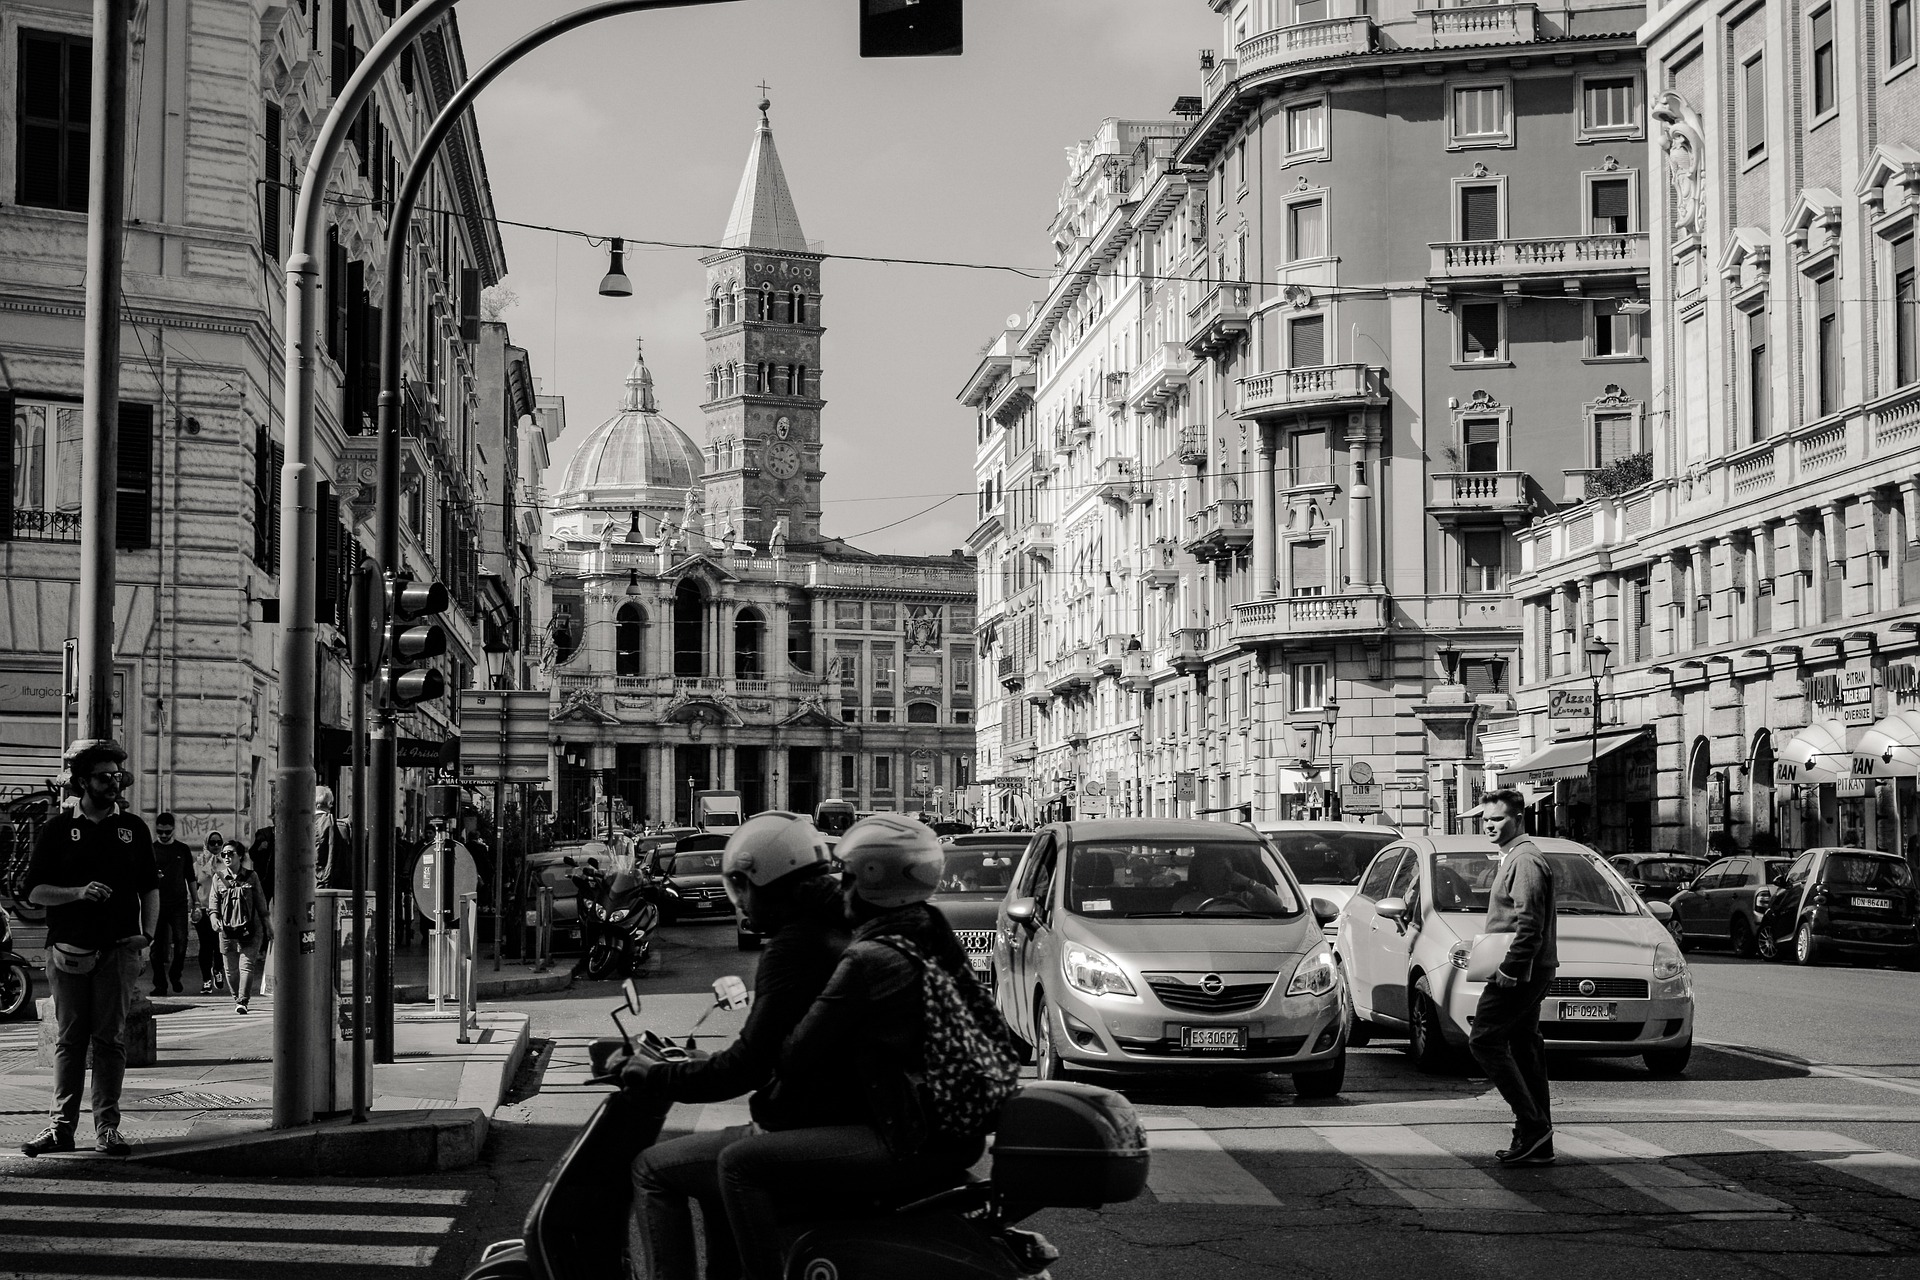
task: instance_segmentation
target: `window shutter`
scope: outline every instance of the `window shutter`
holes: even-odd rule
[[[1631,416],[1624,414],[1603,414],[1595,416],[1595,466],[1604,467],[1631,453]]]
[[[1764,148],[1767,118],[1765,61],[1763,57],[1756,57],[1745,66],[1745,103],[1744,142],[1747,154],[1754,155]]]
[[[1892,268],[1895,275],[1914,271],[1915,267],[1914,238],[1911,234],[1894,242],[1892,246]]]
[[[0,391],[0,542],[11,539],[13,522],[13,477],[12,473],[14,416],[14,398],[11,392]]]
[[[1499,352],[1500,303],[1468,305],[1460,308],[1466,358],[1471,359],[1497,359]]]
[[[268,545],[268,562],[264,567],[271,573],[278,575],[280,563],[282,509],[280,480],[285,456],[284,445],[274,440],[270,447],[269,472],[267,479],[270,514],[270,535]]]
[[[1615,220],[1630,219],[1629,184],[1623,180],[1595,181],[1591,186],[1591,194],[1594,220],[1596,227]]]
[[[1293,595],[1315,595],[1324,593],[1327,585],[1326,545],[1324,541],[1314,540],[1293,543],[1290,551],[1291,583]]]
[[[59,206],[63,194],[62,169],[63,128],[62,91],[64,53],[60,40],[22,32],[20,39],[18,109],[19,131],[17,192],[21,204]]]
[[[340,421],[342,430],[348,434],[359,434],[362,410],[363,370],[366,356],[365,318],[367,296],[365,264],[352,259],[347,265],[343,294],[345,339],[341,362],[342,371]]]
[[[1295,368],[1324,365],[1324,335],[1325,319],[1321,315],[1293,320],[1290,326],[1290,364]]]
[[[321,480],[316,483],[316,524],[315,619],[321,622],[333,622],[337,605],[338,540],[338,513],[337,500],[331,491],[330,481]]]
[[[359,371],[361,386],[361,406],[363,413],[377,420],[380,393],[383,313],[381,308],[367,305],[363,309],[363,363]],[[365,431],[364,424],[354,423],[352,430]]]
[[[1500,424],[1498,419],[1486,418],[1467,419],[1463,424],[1465,441],[1468,446],[1479,444],[1491,444],[1495,445],[1499,444]]]
[[[1837,313],[1837,275],[1829,274],[1816,281],[1816,308],[1818,317],[1826,318]]]
[[[344,359],[346,331],[345,310],[347,259],[336,228],[329,228],[326,244],[325,279],[322,302],[326,319],[326,344],[328,354],[338,362]]]
[[[269,103],[265,105],[263,128],[265,147],[261,194],[262,226],[262,249],[267,257],[278,262],[281,252],[281,184],[283,172],[282,151],[282,114],[279,105]]]
[[[459,284],[460,292],[460,339],[466,342],[477,342],[479,338],[480,308],[480,278],[478,269],[463,267],[460,272]]]
[[[352,69],[351,60],[347,0],[331,0],[330,53],[331,91],[336,98],[343,92]]]
[[[1489,662],[1478,660],[1462,661],[1460,668],[1461,682],[1469,693],[1475,696],[1500,692],[1496,689],[1492,676],[1492,668]]]
[[[1486,241],[1499,239],[1499,189],[1491,185],[1461,187],[1461,239],[1467,241]]]
[[[115,544],[118,548],[135,550],[146,549],[152,546],[151,532],[154,452],[152,406],[122,402],[118,411]]]

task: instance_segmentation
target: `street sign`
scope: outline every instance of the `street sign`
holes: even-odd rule
[[[1383,806],[1383,788],[1377,783],[1350,783],[1340,788],[1341,806],[1343,813],[1358,814],[1381,813]]]
[[[415,868],[412,887],[415,902],[422,914],[434,919],[440,911],[438,869],[438,852],[430,844],[421,854]],[[458,842],[451,842],[454,881],[454,897],[457,903],[459,897],[477,892],[477,865],[468,850]]]
[[[1191,802],[1195,800],[1197,791],[1196,775],[1191,772],[1182,772],[1177,774],[1175,779],[1176,801],[1181,802]]]
[[[396,765],[402,768],[417,767],[438,768],[443,761],[446,746],[443,742],[405,737],[400,737],[396,743]]]
[[[1104,778],[1106,788],[1109,793],[1117,792],[1121,789],[1120,772],[1116,769],[1107,769]]]
[[[503,716],[505,728],[504,760],[507,782],[537,782],[549,779],[549,693],[541,691],[465,689],[459,692],[461,735],[459,763],[461,780],[471,783],[487,783],[501,781]]]
[[[1079,798],[1076,807],[1078,816],[1084,818],[1101,818],[1107,815],[1107,797],[1102,794],[1083,792]]]
[[[1591,720],[1594,715],[1594,695],[1592,690],[1556,689],[1548,691],[1548,713],[1550,719],[1566,719]]]

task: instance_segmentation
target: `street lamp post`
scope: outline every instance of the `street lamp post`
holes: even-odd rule
[[[1593,688],[1593,705],[1590,723],[1590,753],[1588,770],[1591,834],[1597,847],[1600,827],[1600,801],[1598,781],[1598,761],[1597,740],[1601,717],[1600,702],[1600,684],[1608,669],[1612,651],[1610,646],[1595,633],[1582,647]]]
[[[1143,736],[1137,729],[1129,732],[1126,739],[1132,754],[1134,766],[1134,785],[1130,816],[1144,816],[1145,805],[1142,793],[1143,787],[1143,770],[1141,752]]]

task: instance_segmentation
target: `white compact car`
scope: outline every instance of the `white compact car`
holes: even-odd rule
[[[1343,912],[1336,943],[1353,1010],[1349,1044],[1362,1045],[1375,1033],[1407,1035],[1415,1059],[1424,1069],[1441,1069],[1464,1047],[1483,984],[1466,980],[1467,959],[1474,937],[1483,930],[1489,890],[1498,867],[1499,849],[1487,839],[1471,836],[1408,836],[1385,848],[1371,863]],[[1690,971],[1667,929],[1668,908],[1643,902],[1605,859],[1584,845],[1566,839],[1532,838],[1555,870],[1559,967],[1540,1014],[1548,1050],[1598,1056],[1640,1056],[1655,1075],[1683,1073],[1691,1051],[1694,1007]]]
[[[1392,826],[1333,820],[1266,822],[1254,823],[1254,828],[1276,848],[1310,899],[1326,903],[1335,909],[1336,920],[1328,922],[1325,932],[1329,940],[1336,936],[1337,912],[1344,907],[1373,858],[1382,848],[1400,838],[1398,830]]]

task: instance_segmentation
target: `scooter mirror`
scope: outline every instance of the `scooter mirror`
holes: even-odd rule
[[[737,976],[726,976],[715,981],[712,988],[714,992],[717,1006],[731,1010],[748,1007],[751,1002],[751,994],[747,989],[743,981]]]
[[[623,984],[623,991],[627,1007],[630,1012],[637,1015],[641,1012],[642,1004],[641,996],[633,979],[628,977]]]

